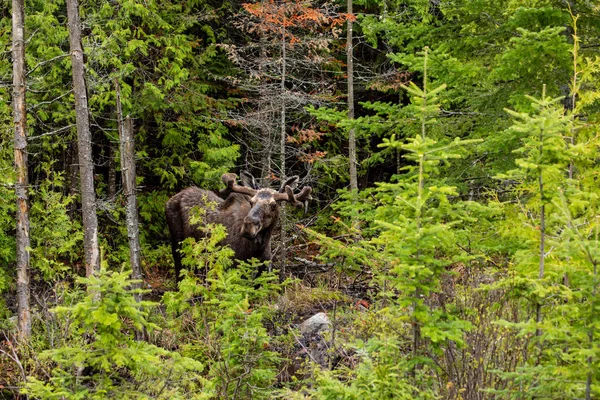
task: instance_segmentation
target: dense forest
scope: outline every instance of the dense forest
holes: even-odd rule
[[[0,398],[56,399],[121,398],[202,399],[600,399],[600,3],[596,0],[259,0],[1,0],[0,11]]]

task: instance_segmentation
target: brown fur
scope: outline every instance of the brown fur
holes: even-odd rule
[[[203,222],[224,225],[227,230],[227,236],[220,244],[230,246],[238,260],[247,260],[254,258],[264,261],[271,260],[271,234],[279,219],[279,201],[287,201],[297,206],[302,206],[302,201],[308,201],[312,188],[306,185],[298,194],[294,194],[292,188],[296,186],[299,176],[293,176],[282,182],[279,192],[269,188],[261,189],[250,174],[242,173],[243,186],[236,184],[236,174],[223,174],[222,180],[228,188],[221,194],[228,196],[224,199],[212,192],[194,187],[188,188],[173,196],[166,204],[166,216],[171,236],[176,278],[179,282],[181,267],[180,242],[189,237],[200,239],[203,235],[202,230],[190,223],[190,211],[196,206],[204,210]]]
[[[182,267],[181,263],[180,244],[186,237],[202,238],[202,232],[189,222],[191,209],[196,206],[206,210],[205,223],[218,223],[223,225],[227,228],[228,236],[221,244],[230,246],[235,253],[235,258],[241,260],[247,260],[254,257],[263,261],[270,260],[272,256],[271,251],[271,237],[272,231],[278,220],[279,208],[276,204],[274,208],[267,207],[263,204],[258,204],[258,210],[255,203],[254,211],[259,214],[268,212],[269,224],[263,226],[254,239],[242,236],[242,230],[245,218],[253,208],[250,196],[233,192],[224,200],[212,192],[195,187],[190,187],[173,196],[166,204],[166,217],[171,235],[173,256],[175,263],[175,272],[178,279]],[[216,207],[209,207],[207,203],[214,203]]]

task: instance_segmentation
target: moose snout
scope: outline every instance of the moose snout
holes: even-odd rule
[[[250,217],[246,217],[243,222],[243,225],[241,231],[242,236],[248,239],[254,239],[257,235],[262,227],[260,220],[255,218]]]

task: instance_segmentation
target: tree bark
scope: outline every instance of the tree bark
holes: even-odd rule
[[[286,91],[285,87],[286,75],[286,40],[285,19],[282,28],[281,60],[282,64],[281,81],[281,119],[280,154],[281,158],[280,163],[280,175],[282,182],[286,179],[286,163],[285,156],[286,134]],[[282,202],[280,209],[280,224],[281,258],[281,265],[280,278],[285,280],[286,270],[285,266],[286,260],[286,227],[287,219],[285,202]]]
[[[261,183],[263,187],[269,187],[272,181],[272,177],[273,139],[273,132],[271,120],[271,115],[273,108],[273,101],[265,87],[267,84],[264,77],[263,65],[267,57],[267,41],[265,35],[259,30],[260,42],[260,57],[258,65],[258,73],[263,84],[259,88],[259,96],[260,100],[258,105],[259,115],[261,119],[259,123],[261,135],[263,141],[261,159]]]
[[[354,92],[353,69],[353,21],[349,18],[347,22],[347,41],[346,45],[347,55],[347,87],[348,119],[353,120],[355,116],[354,103]],[[350,186],[351,190],[358,190],[357,177],[357,169],[356,142],[355,131],[352,127],[349,132],[349,139],[348,143],[349,155],[349,164]],[[347,13],[350,18],[353,12],[353,0],[347,0]]]
[[[68,195],[75,197],[78,192],[78,186],[79,164],[77,150],[77,144],[74,140],[73,142],[69,142],[67,151],[68,167]],[[70,218],[74,218],[76,214],[77,210],[77,204],[74,200],[69,205],[69,214]]]
[[[127,200],[126,211],[126,219],[128,236],[130,253],[130,260],[132,271],[131,278],[135,280],[142,280],[141,265],[141,256],[139,236],[139,228],[137,204],[136,185],[135,146],[133,131],[133,124],[132,120],[128,115],[124,120],[122,111],[120,86],[116,77],[115,84],[117,108],[118,128],[120,140],[120,151],[121,175],[123,190]],[[136,289],[141,287],[141,282],[137,282],[132,287]],[[141,294],[135,294],[136,301],[141,302]]]
[[[94,170],[92,154],[92,141],[90,129],[88,103],[86,87],[84,76],[84,56],[81,41],[81,25],[78,7],[78,0],[67,0],[67,10],[70,50],[71,54],[74,96],[75,100],[76,122],[78,137],[78,154],[80,170],[80,186],[82,202],[82,211],[84,231],[84,245],[86,276],[91,276],[100,269],[98,238],[98,226],[96,210],[96,199],[94,185]]]
[[[108,155],[108,171],[107,194],[108,199],[114,199],[116,192],[116,171],[115,152],[115,148],[111,141],[108,146],[109,146]]]
[[[30,242],[29,230],[30,226],[29,219],[28,188],[29,188],[28,173],[27,140],[26,109],[25,60],[24,25],[24,0],[12,0],[12,27],[13,31],[12,44],[13,66],[13,109],[15,164],[17,175],[17,180],[15,184],[15,190],[17,207],[16,220],[16,249],[18,324],[18,335],[20,340],[27,339],[31,334],[30,295],[29,278],[30,256],[29,252]]]

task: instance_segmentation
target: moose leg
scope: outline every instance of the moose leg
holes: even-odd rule
[[[175,238],[173,238],[172,241],[172,253],[174,262],[174,266],[175,276],[176,283],[179,283],[181,279],[180,276],[182,265],[179,241]]]
[[[182,259],[180,251],[180,243],[183,239],[182,211],[179,205],[179,199],[175,197],[167,202],[165,213],[171,239],[172,254],[174,262],[175,279],[178,284],[180,281],[180,274],[182,267]]]

